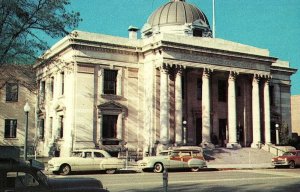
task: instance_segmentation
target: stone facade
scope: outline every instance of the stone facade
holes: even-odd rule
[[[185,23],[184,26],[191,26],[188,30],[179,22],[194,18],[191,14],[176,13],[171,15],[187,17],[176,21],[176,25],[169,26],[174,20],[156,23],[158,15],[169,19],[169,15],[159,14],[164,9],[158,9],[144,27],[142,39],[137,39],[136,28],[129,28],[131,39],[79,31],[74,31],[56,44],[44,54],[45,61],[35,65],[39,85],[38,116],[45,124],[45,140],[41,141],[41,147],[45,156],[59,150],[61,156],[68,156],[72,150],[80,148],[102,148],[117,156],[127,149],[133,154],[151,154],[173,145],[199,145],[211,147],[216,145],[230,148],[241,147],[259,147],[263,144],[275,144],[275,123],[286,123],[291,130],[290,105],[290,76],[297,71],[289,67],[289,63],[270,56],[268,50],[211,37],[205,33],[210,32],[208,20],[191,20],[189,24]],[[181,4],[187,6],[184,0],[174,0],[168,3],[168,13],[188,10],[184,9],[174,9]],[[165,26],[162,31],[157,30],[163,25]]]
[[[293,95],[291,98],[291,111],[292,127],[292,132],[294,133],[298,133],[296,134],[300,135],[300,95]]]

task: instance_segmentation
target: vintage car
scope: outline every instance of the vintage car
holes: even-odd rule
[[[64,191],[81,192],[83,191],[88,192],[108,192],[103,186],[101,182],[95,179],[91,178],[60,178],[56,179],[48,178],[44,175],[42,171],[44,166],[40,162],[33,160],[27,161],[15,160],[17,159],[0,158],[0,191],[9,192],[30,192],[34,191],[41,192],[66,192]]]
[[[103,150],[93,149],[82,149],[84,150],[79,150],[73,151],[70,157],[55,157],[49,160],[48,162],[48,166],[47,171],[64,175],[67,175],[71,173],[71,171],[91,171],[102,170],[106,171],[106,173],[111,174],[112,174],[117,170],[121,169],[125,167],[125,161],[111,156],[109,153]]]
[[[275,168],[278,167],[284,167],[295,168],[295,167],[300,165],[300,150],[292,150],[284,153],[280,156],[272,158],[272,166],[273,164]]]
[[[203,156],[202,148],[200,147],[178,147],[167,150],[164,150],[160,152],[158,156],[154,156],[144,157],[142,160],[138,161],[138,168],[144,171],[149,170],[153,170],[153,172],[158,173],[163,172],[164,169],[190,169],[195,172],[200,170],[198,169],[207,167],[206,162]]]

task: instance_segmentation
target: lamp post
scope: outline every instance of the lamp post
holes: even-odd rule
[[[275,124],[276,130],[276,145],[279,145],[279,124],[277,123]]]
[[[186,145],[186,127],[187,121],[184,120],[182,123],[183,123],[183,145]]]
[[[26,116],[25,121],[25,139],[24,143],[25,141],[24,146],[24,159],[26,162],[27,158],[27,148],[28,132],[28,116],[30,109],[30,107],[27,101],[24,107],[24,111]]]

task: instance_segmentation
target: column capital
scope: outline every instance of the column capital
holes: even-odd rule
[[[259,83],[259,82],[261,78],[261,76],[257,74],[254,74],[253,77],[253,83]]]
[[[229,74],[228,80],[235,81],[235,80],[239,73],[235,71],[230,71]]]
[[[212,73],[213,70],[208,68],[203,68],[203,77],[209,78],[211,73]]]

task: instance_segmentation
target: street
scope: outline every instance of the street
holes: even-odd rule
[[[225,192],[254,191],[258,192],[273,191],[299,191],[300,187],[300,169],[258,169],[254,170],[238,170],[216,171],[185,172],[169,172],[169,180],[168,191],[185,191],[183,192],[192,191],[221,191]],[[80,173],[65,177],[87,177],[95,178],[102,181],[104,187],[113,192],[128,192],[157,191],[163,191],[162,183],[162,174],[148,173],[119,173],[110,175],[102,173],[85,173],[83,174]],[[64,177],[66,176],[50,176],[53,177]]]

